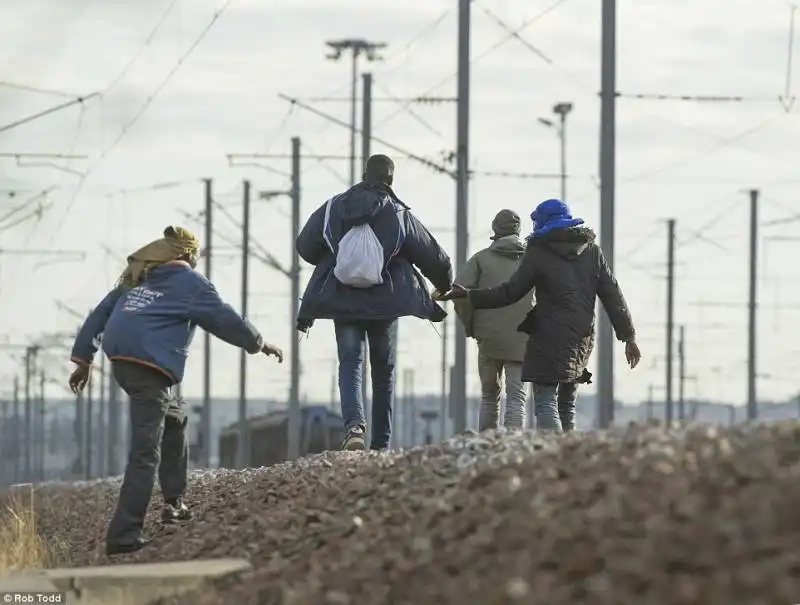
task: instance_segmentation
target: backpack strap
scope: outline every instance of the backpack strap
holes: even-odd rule
[[[332,230],[330,224],[330,217],[332,204],[341,197],[341,193],[328,199],[326,203],[322,234],[325,241],[333,254],[336,254],[336,249],[333,240]]]
[[[405,241],[406,236],[405,219],[405,214],[408,208],[403,203],[398,200],[394,200],[390,203],[394,205],[395,213],[398,223],[398,233],[394,248],[387,260],[390,260],[398,255]]]

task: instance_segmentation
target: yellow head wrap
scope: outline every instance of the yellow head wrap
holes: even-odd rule
[[[190,230],[177,226],[168,226],[163,233],[164,237],[150,243],[129,255],[127,259],[128,265],[119,278],[118,284],[128,287],[136,287],[146,276],[148,271],[154,267],[179,259],[187,255],[197,255],[199,251],[199,240]]]

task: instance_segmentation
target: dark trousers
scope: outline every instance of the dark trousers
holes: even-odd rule
[[[187,460],[188,448],[185,433],[187,417],[176,394],[176,390],[167,376],[157,370],[141,364],[123,361],[113,361],[113,374],[120,386],[130,398],[130,414],[131,436],[129,456],[116,510],[108,528],[106,539],[108,543],[128,545],[141,536],[146,512],[150,502],[157,473],[164,499],[167,501],[182,497],[187,486]]]
[[[339,363],[339,385],[342,415],[345,427],[349,428],[356,425],[365,426],[364,410],[361,391],[364,357],[364,344],[368,338],[372,384],[372,428],[371,449],[380,450],[387,449],[390,444],[392,429],[392,403],[395,381],[395,350],[398,321],[365,321],[358,322],[335,322],[335,326]]]

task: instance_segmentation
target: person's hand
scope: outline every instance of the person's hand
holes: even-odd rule
[[[438,293],[436,300],[442,301],[446,301],[465,298],[468,296],[469,290],[458,284],[454,284],[449,291],[445,293]]]
[[[632,340],[625,343],[625,354],[627,362],[631,369],[635,368],[641,360],[641,353],[639,348],[635,341]]]
[[[267,356],[272,356],[276,357],[279,363],[283,363],[283,353],[280,349],[273,345],[269,344],[264,344],[261,350],[261,352]]]
[[[435,288],[432,294],[432,298],[436,301],[441,301],[446,299],[442,298],[450,291],[448,290],[443,291]]]
[[[72,373],[69,379],[69,386],[71,391],[75,394],[77,394],[83,390],[89,382],[91,377],[91,365],[87,363],[78,363],[76,368]]]

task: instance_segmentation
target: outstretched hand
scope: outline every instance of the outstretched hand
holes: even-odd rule
[[[69,386],[71,391],[75,394],[83,391],[83,390],[89,382],[91,377],[91,365],[87,363],[79,363],[69,378]]]
[[[279,363],[283,363],[283,354],[282,350],[275,346],[270,344],[264,344],[261,350],[261,352],[267,356],[272,356],[276,357]]]
[[[436,292],[434,294],[434,299],[438,301],[447,301],[466,298],[468,296],[469,290],[458,284],[453,284],[450,290],[444,293]]]

